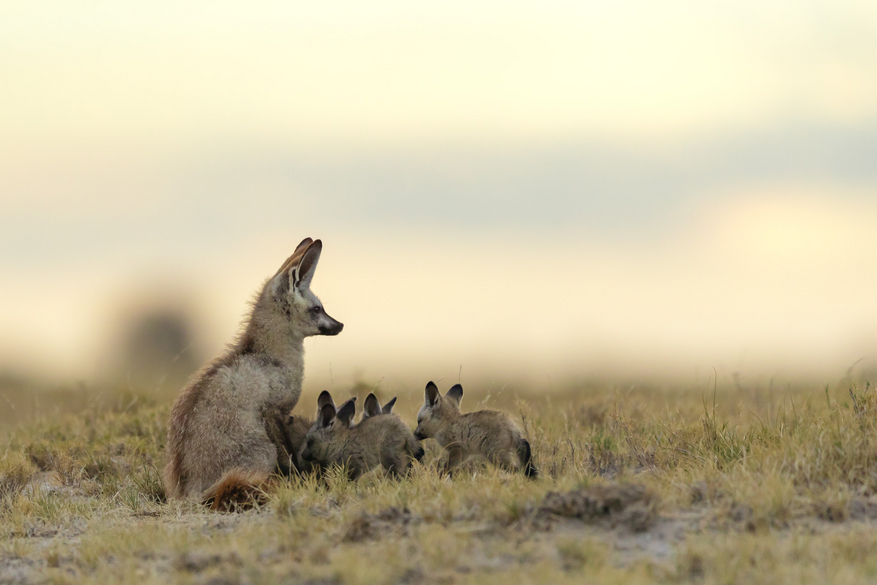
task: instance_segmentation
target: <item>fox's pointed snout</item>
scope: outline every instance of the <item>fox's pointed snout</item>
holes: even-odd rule
[[[321,324],[319,328],[321,334],[324,335],[333,336],[338,334],[343,330],[344,324],[332,318],[327,316],[329,319],[329,323]]]

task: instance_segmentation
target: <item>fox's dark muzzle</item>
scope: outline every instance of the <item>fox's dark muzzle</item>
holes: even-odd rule
[[[321,325],[319,329],[321,335],[333,336],[338,334],[343,330],[344,324],[330,317],[331,323],[327,325]]]
[[[421,441],[426,439],[427,438],[421,431],[417,430],[415,430],[414,435],[416,439]]]

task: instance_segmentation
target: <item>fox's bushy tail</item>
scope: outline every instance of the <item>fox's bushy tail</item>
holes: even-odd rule
[[[524,474],[529,478],[534,479],[538,477],[538,472],[532,460],[532,455],[530,443],[525,439],[521,439],[518,444],[517,448],[517,452]]]
[[[221,479],[202,494],[202,503],[210,506],[210,510],[221,511],[231,511],[237,509],[246,508],[265,501],[265,488],[269,482],[269,475],[263,472],[232,469],[224,474]]]

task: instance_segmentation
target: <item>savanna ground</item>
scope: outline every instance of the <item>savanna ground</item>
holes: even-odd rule
[[[846,378],[828,386],[719,384],[717,389],[585,383],[550,390],[467,385],[463,411],[491,406],[512,411],[529,436],[542,477],[536,481],[475,465],[450,480],[435,472],[442,452],[427,440],[427,455],[406,480],[394,481],[374,472],[353,484],[337,472],[328,474],[327,485],[310,478],[283,481],[262,506],[240,513],[212,513],[193,503],[166,502],[159,477],[170,398],[91,392],[86,389],[39,395],[5,393],[6,434],[0,452],[0,582],[168,583],[465,583],[499,579],[506,583],[742,583],[877,583],[877,390]],[[397,411],[412,427],[422,393],[400,394]],[[35,419],[13,425],[38,399],[56,405]],[[310,415],[316,398],[306,394],[297,410]],[[373,388],[363,384],[350,392],[363,396]]]

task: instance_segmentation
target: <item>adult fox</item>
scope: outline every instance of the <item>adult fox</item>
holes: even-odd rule
[[[283,470],[289,466],[289,455],[283,446],[284,424],[300,396],[303,376],[304,338],[315,335],[338,335],[344,325],[328,315],[319,300],[309,289],[322,249],[322,241],[305,238],[275,274],[262,287],[237,341],[225,353],[197,373],[182,390],[171,411],[167,443],[167,464],[164,475],[166,493],[173,498],[193,498],[212,503],[213,509],[226,508],[233,500],[252,496],[278,467]]]

